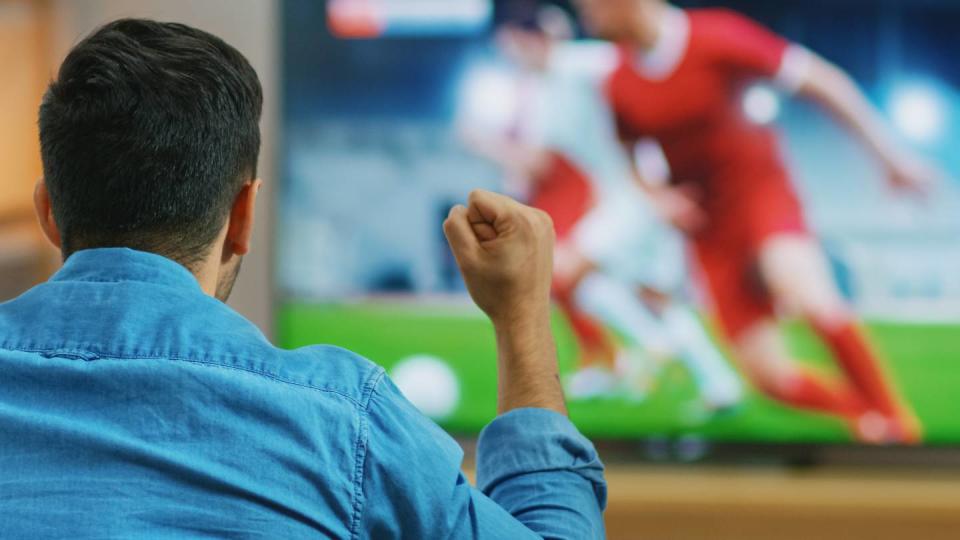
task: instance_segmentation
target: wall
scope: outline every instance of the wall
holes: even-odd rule
[[[0,148],[0,277],[0,301],[14,296],[40,281],[55,267],[57,256],[54,249],[44,242],[33,216],[32,201],[33,188],[41,173],[36,115],[43,90],[49,75],[49,61],[47,25],[48,5],[45,1],[0,0],[0,81]]]
[[[258,223],[255,235],[253,253],[244,260],[243,271],[233,293],[230,304],[258,325],[268,336],[272,335],[272,246],[273,192],[279,177],[277,170],[279,97],[278,0],[51,0],[53,54],[57,66],[73,44],[101,24],[120,17],[145,17],[185,23],[218,35],[246,55],[259,74],[264,88],[265,104],[262,126],[263,142],[260,173],[266,183],[258,210]]]
[[[21,2],[0,2],[0,72],[3,82],[0,86],[0,117],[4,126],[0,133],[0,191],[3,195],[0,199],[0,214],[5,216],[30,214],[30,194],[35,181],[40,175],[39,152],[36,115],[46,74],[46,63],[40,4]]]

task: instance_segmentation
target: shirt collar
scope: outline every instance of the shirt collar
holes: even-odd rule
[[[69,257],[62,268],[50,280],[56,282],[72,281],[91,282],[111,282],[132,281],[200,290],[200,286],[194,275],[183,266],[172,260],[156,254],[124,248],[100,248],[78,251]]]
[[[690,22],[686,13],[681,8],[669,7],[664,11],[660,24],[660,31],[656,42],[653,47],[635,55],[635,68],[645,77],[656,80],[663,80],[669,77],[681,63],[688,47],[690,32]]]

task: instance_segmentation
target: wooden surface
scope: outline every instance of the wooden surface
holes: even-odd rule
[[[778,468],[634,467],[611,467],[608,471],[610,501],[606,515],[609,539],[775,539],[937,539],[960,538],[960,470],[830,469],[791,470]]]
[[[612,540],[822,540],[960,540],[960,470],[955,468],[823,467],[796,469],[780,467],[716,466],[633,466],[615,465],[607,467],[609,497],[606,518],[608,538]],[[475,477],[471,467],[466,473],[472,483]]]

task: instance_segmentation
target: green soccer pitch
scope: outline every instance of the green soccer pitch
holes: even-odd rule
[[[444,359],[456,374],[460,385],[460,401],[455,411],[440,424],[454,434],[476,434],[496,413],[495,345],[491,326],[478,310],[457,305],[376,301],[335,305],[331,304],[283,303],[278,311],[278,336],[281,347],[293,348],[315,344],[333,344],[353,350],[388,369],[406,357],[427,354]],[[674,361],[661,371],[651,391],[642,402],[622,395],[570,403],[571,418],[589,436],[602,439],[623,439],[662,436],[698,435],[714,440],[734,442],[800,442],[827,443],[851,441],[844,423],[831,417],[791,410],[750,391],[740,408],[712,417],[697,413],[695,386],[682,365]],[[960,389],[960,325],[868,324],[870,335],[887,360],[890,373],[921,420],[928,444],[960,444],[960,414],[956,405]],[[801,325],[791,324],[786,327],[793,353],[824,370],[835,370],[824,347]],[[558,344],[561,373],[569,373],[576,359],[576,345],[563,319],[556,316],[554,326]]]

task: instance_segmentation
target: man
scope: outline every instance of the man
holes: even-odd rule
[[[478,491],[460,474],[462,451],[448,436],[412,408],[378,366],[345,350],[324,346],[284,352],[271,346],[255,327],[223,304],[249,248],[258,189],[256,176],[262,96],[256,73],[237,51],[214,36],[182,25],[123,19],[102,28],[73,48],[44,99],[39,116],[45,178],[36,185],[36,205],[44,232],[63,251],[65,266],[51,281],[0,307],[0,465],[3,472],[0,514],[4,537],[134,538],[234,537],[245,538],[601,538],[605,485],[596,451],[567,421],[548,321],[552,241],[548,218],[501,196],[479,191],[451,213],[444,227],[472,296],[491,318],[497,333],[500,415],[478,440]]]
[[[858,439],[873,442],[918,442],[920,426],[885,374],[880,361],[831,278],[822,250],[806,225],[799,200],[794,191],[773,128],[750,123],[741,112],[741,93],[757,79],[766,79],[821,104],[869,148],[885,168],[893,186],[918,189],[924,185],[930,171],[894,143],[879,115],[844,72],[810,51],[786,41],[734,12],[723,10],[678,10],[662,0],[579,0],[586,22],[600,37],[622,44],[621,64],[608,81],[608,92],[623,140],[629,144],[643,137],[653,137],[662,144],[671,169],[674,186],[664,189],[648,187],[664,215],[689,235],[721,322],[745,371],[765,394],[791,406],[838,415],[848,419]],[[831,351],[845,377],[834,381],[805,369],[791,360],[778,326],[777,308],[789,309],[804,316]]]
[[[573,42],[572,21],[560,7],[549,5],[538,10],[532,18],[502,25],[497,39],[504,54],[521,70],[521,94],[527,98],[517,112],[517,127],[509,135],[476,133],[469,140],[485,142],[476,146],[508,170],[528,162],[522,182],[528,185],[532,204],[554,217],[558,239],[554,293],[568,312],[585,313],[623,334],[634,348],[643,347],[655,358],[663,360],[676,356],[690,369],[704,403],[710,411],[727,409],[739,403],[742,384],[707,335],[696,315],[674,298],[686,275],[683,247],[678,234],[659,220],[643,195],[631,182],[630,163],[612,133],[613,120],[603,98],[602,83],[616,65],[616,50],[601,42]],[[621,354],[615,366],[585,363],[567,379],[570,398],[610,395],[626,380],[631,388],[648,370],[629,354]],[[583,184],[584,188],[562,189]]]

